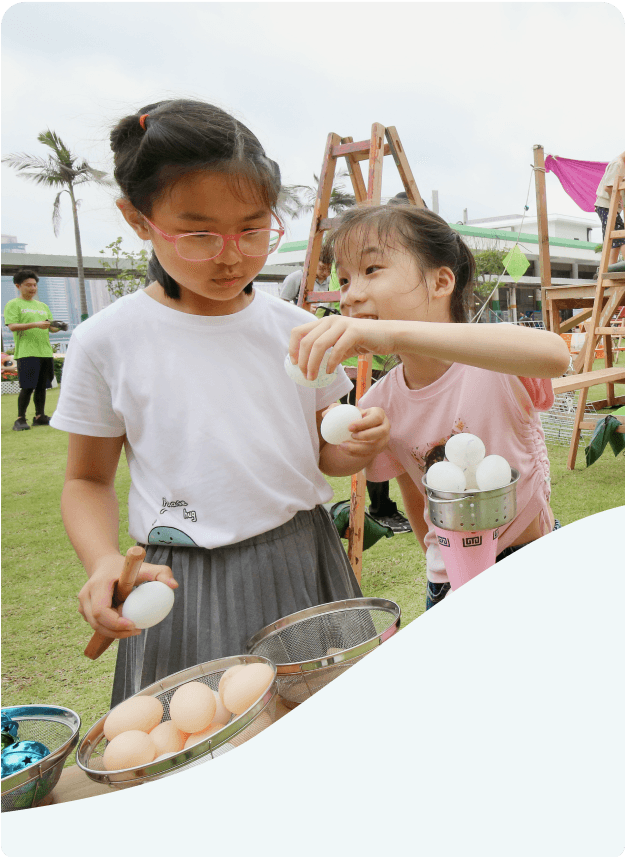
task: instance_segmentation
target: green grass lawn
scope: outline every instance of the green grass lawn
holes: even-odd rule
[[[24,432],[11,432],[16,415],[17,395],[2,396],[1,419],[2,447],[2,706],[39,702],[61,705],[77,711],[82,720],[81,734],[108,710],[116,644],[94,663],[82,655],[92,631],[77,612],[77,594],[86,577],[68,541],[60,518],[59,501],[64,473],[67,444],[67,434],[43,427]],[[567,446],[550,445],[554,512],[564,525],[578,519],[623,504],[624,456],[615,459],[609,448],[591,468],[586,469],[582,449],[579,454],[575,471],[566,471]],[[401,606],[404,624],[423,613],[425,597],[425,560],[411,533],[383,539],[364,554],[362,587],[365,595],[392,599]],[[130,483],[126,461],[122,460],[116,482],[121,501],[121,547],[124,552],[133,543],[127,534],[127,517],[124,500]],[[350,478],[330,479],[337,501],[350,497]],[[52,414],[58,398],[58,389],[49,392],[46,411]],[[401,505],[398,489],[393,480],[390,494]],[[606,396],[598,387],[593,398]]]

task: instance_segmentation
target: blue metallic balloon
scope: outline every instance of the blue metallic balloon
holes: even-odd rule
[[[2,778],[10,775],[40,761],[51,753],[49,749],[41,743],[36,741],[20,741],[5,749],[1,757],[1,774]]]
[[[9,732],[13,737],[17,737],[18,729],[18,723],[12,719],[9,715],[2,711],[1,716],[1,728],[2,732]]]

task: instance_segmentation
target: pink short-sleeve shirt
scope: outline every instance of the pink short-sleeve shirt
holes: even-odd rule
[[[461,432],[475,434],[483,440],[487,454],[500,454],[521,474],[517,488],[517,515],[513,522],[500,530],[498,549],[502,550],[509,546],[540,513],[543,533],[549,530],[550,471],[546,445],[538,411],[550,409],[554,399],[551,380],[517,377],[455,363],[433,384],[417,390],[408,389],[404,379],[403,367],[399,365],[372,386],[359,403],[360,407],[381,407],[392,425],[388,448],[377,457],[367,469],[367,480],[384,481],[407,472],[424,498],[425,510],[424,517],[429,529],[425,541],[428,580],[445,583],[448,579],[428,513],[422,479],[429,465],[443,456],[445,443],[452,435]]]

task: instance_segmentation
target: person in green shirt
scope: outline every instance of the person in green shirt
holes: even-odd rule
[[[34,392],[35,417],[32,422],[33,426],[49,425],[49,418],[45,413],[46,389],[51,387],[54,374],[53,353],[49,338],[49,331],[55,332],[58,328],[50,326],[53,319],[50,309],[45,303],[36,300],[38,277],[33,270],[22,270],[15,274],[13,280],[19,292],[19,296],[7,303],[4,314],[6,326],[15,334],[15,357],[18,369],[18,379],[21,391],[18,397],[18,417],[12,429],[16,431],[29,430],[30,426],[26,419],[26,411]]]

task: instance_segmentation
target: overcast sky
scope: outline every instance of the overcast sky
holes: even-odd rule
[[[421,193],[430,206],[432,189],[438,189],[441,215],[457,222],[467,207],[469,219],[522,212],[530,186],[533,143],[543,144],[547,153],[582,160],[608,161],[625,149],[625,127],[619,45],[625,44],[624,13],[610,3],[305,3],[121,2],[117,3],[19,3],[6,9],[2,27],[2,153],[47,154],[36,135],[47,128],[56,131],[72,150],[98,168],[112,169],[107,136],[117,119],[150,102],[169,97],[199,97],[231,111],[257,134],[269,155],[280,163],[285,184],[308,184],[320,168],[327,133],[368,139],[373,121],[396,126]],[[69,199],[63,203],[60,237],[53,236],[51,213],[55,192],[26,181],[2,164],[2,232],[14,235],[32,252],[75,254]],[[130,250],[140,247],[114,206],[115,192],[85,188],[81,188],[80,222],[85,255],[95,255],[120,234]],[[563,192],[554,174],[547,174],[548,212],[590,218]],[[384,196],[403,189],[391,158],[384,158]],[[306,238],[309,220],[292,223],[288,238]],[[536,214],[532,181],[528,215]]]

